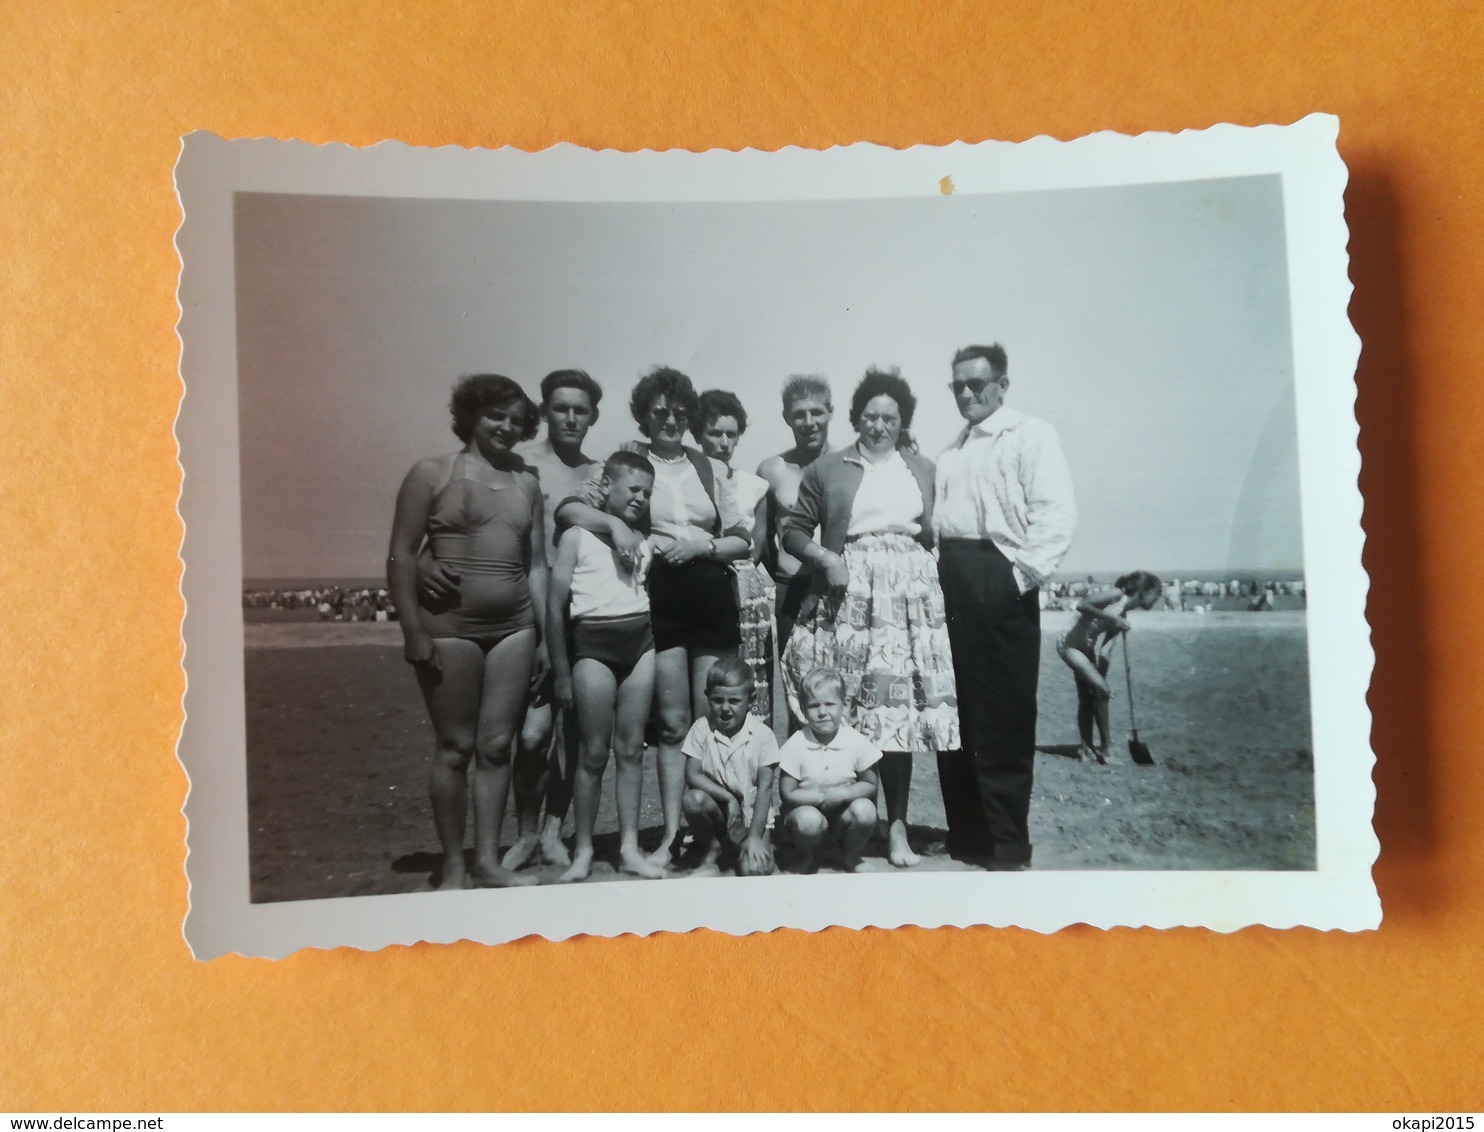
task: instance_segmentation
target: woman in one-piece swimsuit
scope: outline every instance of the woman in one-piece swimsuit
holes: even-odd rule
[[[434,607],[420,598],[422,622],[433,638],[454,638],[474,642],[487,654],[504,639],[535,624],[526,570],[525,547],[532,531],[533,499],[522,476],[516,475],[513,483],[490,484],[470,472],[467,453],[461,452],[454,457],[447,482],[436,493],[427,526],[428,545],[434,558],[460,574],[460,601],[453,607]]]
[[[389,587],[401,616],[405,659],[414,666],[434,728],[436,747],[430,777],[430,797],[444,855],[440,888],[497,887],[535,883],[499,865],[498,846],[510,786],[513,739],[533,675],[545,669],[539,633],[544,616],[547,572],[540,489],[535,476],[512,450],[516,443],[535,435],[537,407],[512,379],[482,373],[463,378],[455,388],[451,404],[454,433],[465,443],[461,452],[420,461],[409,472],[399,491],[388,562]],[[434,557],[460,575],[458,604],[437,608],[418,599],[415,560],[425,538]],[[473,870],[467,868],[463,850],[471,764],[475,826]]]
[[[1145,571],[1135,571],[1116,579],[1114,594],[1081,600],[1077,607],[1078,619],[1058,639],[1056,648],[1061,658],[1073,672],[1078,700],[1079,757],[1103,763],[1108,759],[1109,709],[1110,690],[1107,680],[1109,661],[1107,651],[1113,640],[1130,629],[1124,614],[1131,609],[1150,610],[1163,594],[1162,585],[1157,577]],[[1098,734],[1098,743],[1093,740],[1094,728]]]

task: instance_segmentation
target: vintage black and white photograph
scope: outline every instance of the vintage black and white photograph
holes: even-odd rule
[[[1332,118],[1290,126],[928,149],[636,154],[325,147],[191,135],[182,158],[183,491],[191,897],[186,934],[197,954],[286,954],[300,947],[675,930],[923,924],[1371,927],[1376,920],[1364,598],[1344,225]]]

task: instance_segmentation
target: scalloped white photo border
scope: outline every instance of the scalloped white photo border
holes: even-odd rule
[[[1130,135],[1105,132],[1066,142],[1049,138],[897,149],[863,143],[821,151],[593,151],[564,143],[543,151],[414,148],[391,140],[365,149],[270,139],[227,140],[202,131],[186,136],[175,174],[184,217],[179,233],[183,401],[176,427],[182,470],[185,719],[177,754],[189,777],[186,941],[198,959],[233,953],[276,958],[306,947],[375,949],[394,944],[677,932],[703,928],[734,934],[792,928],[992,925],[1051,932],[1078,921],[1096,926],[1200,926],[1225,933],[1255,924],[1363,931],[1380,924],[1380,903],[1370,872],[1377,856],[1367,691],[1374,661],[1367,622],[1354,378],[1360,343],[1347,318],[1350,286],[1337,118],[1315,113],[1293,124]],[[1317,869],[1312,871],[928,873],[692,880],[373,896],[252,904],[249,885],[232,197],[236,192],[541,201],[754,201],[938,196],[946,174],[959,194],[1098,187],[1264,174],[1282,175],[1298,437],[1314,750]]]

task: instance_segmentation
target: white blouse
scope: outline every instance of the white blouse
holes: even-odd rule
[[[734,470],[729,478],[738,511],[745,517],[749,528],[757,507],[769,490],[767,481],[761,477],[744,471]]]
[[[872,533],[895,532],[916,536],[921,530],[921,520],[924,508],[922,493],[918,483],[899,452],[895,451],[876,464],[862,458],[863,476],[854,500],[846,537],[852,537]]]
[[[675,462],[664,461],[650,455],[656,474],[650,509],[651,527],[655,534],[674,539],[691,537],[708,538],[717,513],[688,457]]]

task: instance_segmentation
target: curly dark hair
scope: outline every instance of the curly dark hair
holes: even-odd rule
[[[691,424],[691,433],[699,443],[706,428],[720,418],[728,416],[733,417],[737,423],[739,436],[744,433],[747,427],[747,415],[745,409],[735,394],[721,390],[707,390],[700,395],[698,411]]]
[[[661,365],[655,367],[642,376],[634,388],[630,400],[631,413],[643,435],[649,438],[648,424],[650,410],[655,400],[662,396],[666,398],[671,408],[683,411],[688,419],[681,426],[686,427],[699,416],[699,398],[689,377],[676,369]]]
[[[522,407],[523,415],[522,440],[530,440],[536,435],[539,419],[536,404],[518,383],[511,378],[497,374],[481,373],[462,376],[454,386],[449,406],[452,419],[451,429],[461,442],[467,443],[472,435],[474,425],[487,408],[519,403]]]
[[[867,372],[853,394],[849,415],[851,426],[859,432],[859,423],[865,407],[869,401],[878,396],[887,396],[896,403],[901,420],[901,430],[897,444],[899,450],[917,451],[917,446],[909,431],[915,411],[916,399],[909,386],[896,368],[884,370],[871,368]]]

